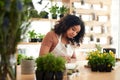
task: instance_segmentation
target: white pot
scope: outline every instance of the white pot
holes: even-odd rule
[[[21,63],[21,73],[24,74],[31,74],[35,72],[35,61],[33,60],[22,60]]]

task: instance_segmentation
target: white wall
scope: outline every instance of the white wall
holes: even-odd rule
[[[111,6],[111,31],[112,31],[112,34],[111,34],[113,38],[113,45],[112,46],[113,48],[116,48],[116,57],[119,57],[120,58],[120,17],[119,14],[120,14],[120,8],[119,7],[120,7],[120,0],[112,0],[112,6]],[[35,29],[35,30],[38,33],[46,34],[51,29],[52,26],[51,23],[48,21],[48,22],[43,21],[43,22],[35,21],[32,23],[32,27],[30,29]],[[37,46],[37,48],[36,48],[37,50],[34,49],[35,48],[35,46],[33,46],[34,48],[31,47],[29,47],[29,49],[26,47],[26,48],[24,47],[26,49],[27,55],[32,55],[33,54],[33,56],[37,57],[39,52],[39,47],[40,47],[40,45]],[[36,8],[38,11],[41,10],[42,8],[40,5],[38,8],[37,6],[34,7]],[[35,1],[34,4],[37,4],[38,6],[37,1],[39,1],[39,0],[32,0]],[[32,50],[33,48],[34,50]],[[31,49],[32,51],[30,51]],[[34,51],[34,52],[33,52]]]
[[[119,21],[120,23],[120,18],[119,13],[120,15],[120,8],[119,10],[120,5],[120,1],[118,0],[112,0],[111,14],[111,26],[112,24],[111,28],[113,39],[113,43],[112,47],[116,48],[116,57],[120,57],[120,41],[119,43],[120,39],[120,25]]]

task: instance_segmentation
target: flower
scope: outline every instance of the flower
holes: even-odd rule
[[[115,66],[115,61],[116,63],[115,59],[115,55],[112,51],[108,52],[101,52],[98,50],[93,51],[89,52],[87,58],[89,67],[90,66],[98,66],[96,67],[100,66],[104,66],[109,67]]]

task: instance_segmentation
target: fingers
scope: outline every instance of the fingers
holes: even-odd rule
[[[67,56],[63,56],[69,64],[70,61],[71,63],[71,57]]]

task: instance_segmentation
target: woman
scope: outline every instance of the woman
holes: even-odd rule
[[[67,15],[61,19],[61,20],[56,23],[54,29],[46,34],[46,35],[42,42],[40,50],[40,56],[43,55],[47,54],[47,53],[51,52],[57,56],[61,56],[65,58],[69,63],[72,58],[76,58],[74,50],[75,46],[80,46],[80,43],[82,43],[85,32],[85,26],[83,21],[78,17],[74,15],[69,15],[71,14]]]

